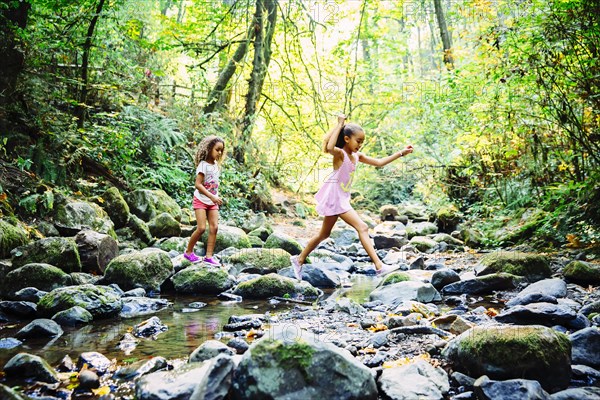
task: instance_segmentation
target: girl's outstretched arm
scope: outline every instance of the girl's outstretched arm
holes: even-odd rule
[[[345,120],[346,120],[346,116],[342,114],[338,114],[338,120],[337,125],[334,126],[327,134],[324,138],[323,145],[323,151],[330,154],[335,155],[334,151],[337,140],[341,130],[343,128]]]
[[[405,155],[409,154],[413,152],[413,145],[407,145],[404,149],[393,154],[389,156],[381,158],[373,158],[359,152],[359,161],[369,165],[372,165],[377,167],[381,167],[386,165]]]

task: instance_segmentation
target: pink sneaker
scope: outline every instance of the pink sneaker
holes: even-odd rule
[[[294,256],[290,257],[290,262],[291,260],[294,275],[297,280],[300,281],[302,280],[302,266],[299,262],[298,260],[298,256]]]
[[[201,259],[201,258],[196,255],[194,252],[190,253],[191,254],[184,253],[184,258],[192,263],[197,263],[202,260]]]
[[[207,265],[218,267],[222,265],[218,262],[218,261],[211,257],[205,257],[203,261],[205,262],[203,263],[209,264]]]

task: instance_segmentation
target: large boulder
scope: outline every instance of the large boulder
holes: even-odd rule
[[[277,232],[273,232],[267,239],[265,242],[264,247],[270,249],[282,249],[289,253],[293,255],[297,255],[301,253],[302,247],[295,239],[288,235],[283,233]]]
[[[57,374],[47,361],[38,356],[26,353],[19,353],[9,360],[4,367],[4,372],[8,377],[21,379],[26,378],[32,378],[37,381],[49,383],[56,383],[60,381]]]
[[[11,223],[11,221],[0,219],[0,260],[9,257],[12,249],[27,244],[29,240],[28,235],[24,228],[17,223]]]
[[[112,287],[88,284],[71,286],[55,289],[42,297],[38,303],[38,310],[42,315],[52,316],[60,311],[66,310],[75,306],[79,306],[87,310],[93,315],[95,319],[113,316],[119,313],[123,305],[120,295]]]
[[[127,195],[127,201],[131,212],[146,222],[147,222],[163,212],[166,212],[172,215],[177,221],[181,221],[182,213],[181,208],[174,199],[169,196],[164,190],[157,190],[137,189]]]
[[[537,281],[542,279],[549,278],[552,273],[548,257],[542,255],[525,253],[513,251],[500,251],[491,253],[482,258],[479,265],[475,269],[477,275],[486,275],[496,273],[503,272],[526,277],[530,281]]]
[[[431,284],[411,280],[409,281],[399,281],[399,282],[379,287],[370,293],[369,297],[370,301],[381,301],[385,304],[389,304],[395,306],[405,301],[409,301],[413,300],[418,302],[427,303],[441,300],[441,297],[439,293]]]
[[[280,326],[276,325],[246,351],[234,373],[232,391],[234,400],[301,399],[375,400],[379,397],[374,377],[370,370],[353,357],[350,353],[326,341],[318,340],[314,335],[293,325]]]
[[[315,297],[319,296],[320,292],[306,281],[298,282],[294,279],[272,273],[239,283],[234,290],[234,294],[241,296],[245,298],[263,299],[275,296],[296,296]]]
[[[101,207],[96,204],[84,201],[77,201],[69,200],[58,205],[54,217],[54,224],[62,235],[70,236],[75,234],[82,229],[89,229],[116,237],[114,230],[114,224],[105,211]]]
[[[252,249],[243,249],[225,257],[224,261],[237,273],[243,272],[250,273],[265,274],[277,272],[282,269],[291,266],[290,255],[291,254],[282,249],[277,249],[254,248]]]
[[[571,261],[563,270],[563,275],[568,281],[577,283],[585,285],[596,285],[600,284],[600,265],[592,264],[581,261]]]
[[[447,294],[490,294],[494,291],[514,289],[523,279],[522,277],[506,273],[495,273],[489,275],[479,276],[472,279],[468,279],[454,282],[443,287],[442,293]]]
[[[231,288],[235,283],[231,276],[223,268],[208,268],[202,265],[193,265],[176,273],[171,279],[177,293],[198,294],[218,294]]]
[[[116,240],[112,236],[86,229],[79,232],[75,237],[75,241],[77,245],[82,265],[83,272],[102,275],[109,262],[118,255],[119,248]]]
[[[37,263],[31,263],[18,268],[8,273],[3,280],[1,284],[3,293],[8,297],[13,298],[18,291],[25,288],[32,287],[44,291],[50,291],[60,287],[67,286],[72,284],[72,277],[60,269],[49,264]]]
[[[159,214],[148,222],[148,227],[150,232],[153,236],[158,238],[171,237],[178,237],[181,233],[181,227],[178,221],[169,213],[164,212]]]
[[[167,253],[159,249],[153,248],[148,248],[141,251],[133,252],[115,257],[106,268],[103,283],[107,284],[114,283],[124,290],[129,290],[137,288],[142,288],[149,292],[153,291],[158,292],[163,282],[173,274],[174,270],[173,264]]]
[[[219,225],[214,249],[215,253],[219,252],[227,248],[232,247],[239,249],[252,247],[247,235],[242,229],[225,225]],[[201,238],[202,243],[207,243],[208,233],[208,228]]]
[[[97,199],[102,207],[114,223],[115,228],[121,228],[127,226],[130,218],[130,210],[127,203],[119,191],[115,186],[108,189]]]
[[[568,387],[571,376],[570,358],[571,354],[571,344],[567,336],[550,328],[542,326],[478,326],[470,329],[449,342],[441,354],[453,363],[454,369],[474,377],[486,375],[493,379],[503,380],[520,378],[538,380],[544,389],[551,392]]]
[[[53,265],[68,273],[81,271],[82,267],[80,258],[76,242],[72,238],[56,237],[50,237],[38,240],[30,244],[16,248],[12,252],[12,268],[15,269],[24,265],[32,263],[45,263]]]

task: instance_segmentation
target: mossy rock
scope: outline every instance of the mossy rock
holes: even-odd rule
[[[300,295],[305,297],[314,298],[318,297],[320,294],[318,290],[306,282],[303,281],[299,283],[292,279],[272,273],[239,283],[234,290],[234,294],[241,296],[245,298],[262,299],[277,296],[290,296],[292,297]]]
[[[397,271],[389,274],[385,276],[385,277],[382,281],[378,286],[384,286],[394,284],[399,282],[408,281],[412,280],[411,276],[403,272],[399,272]]]
[[[252,248],[260,248],[264,247],[264,242],[258,236],[254,236],[248,235],[248,239],[250,243]]]
[[[264,213],[259,213],[253,214],[245,221],[243,228],[247,233],[260,229],[264,229],[271,232],[269,234],[273,231],[269,221]],[[266,237],[262,239],[266,241]]]
[[[58,230],[64,235],[74,235],[79,231],[86,228],[102,233],[107,234],[115,238],[114,224],[105,211],[99,206],[93,203],[82,201],[75,201],[69,200],[58,205],[54,218],[54,223]]]
[[[438,243],[431,238],[424,236],[415,236],[410,239],[409,244],[416,248],[420,251],[426,253],[434,250]]]
[[[54,265],[67,273],[76,272],[81,272],[82,266],[76,242],[73,238],[55,237],[51,237],[38,240],[25,246],[18,247],[12,251],[12,268],[15,269],[24,265],[32,263],[44,263]]]
[[[8,297],[12,297],[17,291],[27,287],[34,287],[40,290],[48,292],[55,289],[73,284],[72,277],[60,269],[49,264],[39,263],[31,263],[20,267],[8,273],[4,278],[2,283],[3,291]]]
[[[11,250],[17,247],[22,246],[28,243],[29,239],[27,231],[17,223],[12,223],[7,220],[0,219],[0,259],[9,258]]]
[[[214,252],[217,253],[229,247],[234,247],[238,249],[247,248],[251,248],[251,244],[246,233],[242,229],[235,227],[224,225],[219,225],[216,240]],[[206,244],[208,235],[208,228],[202,236],[201,241]]]
[[[165,238],[161,240],[154,244],[154,247],[160,248],[162,250],[167,252],[172,251],[176,251],[182,254],[186,249],[190,238],[174,237],[168,237],[170,238]],[[200,242],[195,245],[199,248],[204,245]]]
[[[441,232],[449,233],[455,230],[458,224],[462,218],[461,214],[454,205],[442,207],[436,211],[436,219],[438,227]]]
[[[238,272],[257,273],[263,275],[276,272],[280,270],[291,266],[290,255],[291,254],[282,249],[252,248],[254,249],[245,249],[235,252],[224,260],[233,267]]]
[[[545,390],[552,392],[566,388],[570,384],[571,372],[570,358],[571,352],[571,342],[567,336],[550,328],[535,325],[531,326],[504,326],[480,326],[472,328],[451,341],[442,352],[443,356],[453,362],[453,368],[470,376],[488,375],[491,379],[504,380],[521,378],[539,381]]]
[[[484,236],[480,231],[471,228],[467,228],[460,230],[460,236],[465,244],[466,245],[472,248],[478,248],[482,246],[484,241]]]
[[[164,212],[159,214],[155,217],[148,223],[148,227],[150,232],[153,236],[158,238],[171,237],[175,237],[180,236],[181,232],[181,228],[178,221],[169,213]]]
[[[297,255],[300,254],[303,248],[297,241],[290,236],[282,233],[274,232],[266,239],[264,247],[266,248],[275,249],[282,249],[293,255]]]
[[[182,213],[181,208],[174,199],[169,196],[164,190],[156,190],[138,189],[128,194],[126,198],[131,212],[146,222],[147,222],[164,212],[171,214],[177,221],[181,221]]]
[[[120,296],[112,287],[88,284],[76,286],[71,286],[55,289],[42,297],[38,303],[38,311],[43,315],[51,316],[61,311],[63,311],[75,306],[79,306],[85,309],[92,314],[95,319],[109,317],[116,315],[121,311],[123,304]]]
[[[536,281],[550,277],[552,273],[548,257],[542,255],[525,253],[513,251],[498,251],[486,255],[480,261],[480,265],[475,268],[477,275],[485,275],[502,272],[525,277],[530,281]]]
[[[159,292],[162,284],[174,271],[173,264],[167,253],[159,249],[149,248],[140,251],[133,252],[115,257],[106,268],[103,283],[116,283],[122,289],[126,291],[137,288],[142,288],[149,292]]]
[[[128,225],[125,229],[129,228],[129,231],[131,236],[126,238],[129,240],[138,239],[147,244],[151,244],[154,240],[154,239],[147,224],[140,218],[134,215],[131,215]]]
[[[563,275],[568,281],[586,285],[595,285],[600,284],[600,266],[598,265],[591,264],[581,261],[571,261],[563,270]]]
[[[103,208],[114,223],[115,228],[121,228],[128,225],[130,217],[130,210],[127,203],[119,191],[116,187],[111,187],[102,194],[97,200],[102,208]]]
[[[171,279],[176,292],[190,294],[217,294],[232,288],[235,282],[225,270],[220,268],[210,268],[200,265],[193,265],[176,273]]]
[[[30,399],[29,397],[25,397],[18,392],[11,388],[2,384],[0,384],[0,398],[4,400],[23,400]]]
[[[263,226],[255,229],[254,229],[248,233],[248,236],[252,236],[260,238],[263,242],[267,240],[267,239],[273,232],[273,231],[272,227],[268,226]]]

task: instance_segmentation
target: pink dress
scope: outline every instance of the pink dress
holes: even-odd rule
[[[343,151],[344,155],[344,159],[341,166],[330,174],[319,191],[314,195],[317,202],[316,211],[322,216],[333,216],[342,214],[352,209],[350,202],[351,195],[350,189],[354,172],[356,168],[357,156],[352,153],[353,162],[347,152]]]

